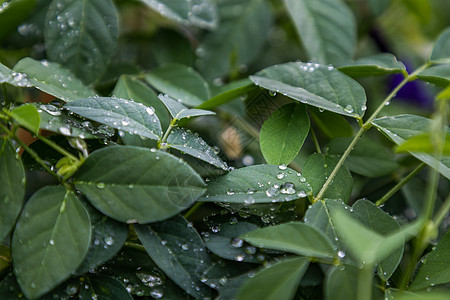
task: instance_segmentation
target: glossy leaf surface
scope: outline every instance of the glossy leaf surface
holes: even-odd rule
[[[174,119],[179,120],[186,118],[196,117],[197,116],[210,115],[214,115],[215,113],[211,111],[199,109],[190,109],[185,106],[179,102],[169,97],[164,95],[160,95],[159,97],[160,99],[164,104],[168,110],[170,114]]]
[[[260,143],[261,151],[267,163],[279,165],[283,164],[287,165],[296,157],[302,146],[309,132],[310,123],[305,106],[297,103],[291,103],[283,106],[274,112],[264,123],[260,132]]]
[[[145,223],[159,221],[173,216],[193,204],[204,192],[204,183],[200,176],[188,165],[183,161],[165,152],[130,146],[112,146],[94,152],[88,157],[75,176],[75,186],[84,193],[92,204],[103,213],[121,222],[137,223]]]
[[[115,6],[111,0],[56,0],[51,3],[46,16],[44,35],[47,55],[52,60],[60,63],[68,68],[78,77],[87,83],[91,83],[97,79],[104,71],[108,63],[115,51],[118,37],[118,15]]]
[[[70,276],[82,262],[88,250],[91,238],[91,225],[89,217],[84,207],[73,193],[60,186],[49,186],[40,190],[29,200],[20,217],[13,236],[12,247],[12,252],[15,273],[20,286],[25,295],[30,298],[35,298],[49,291]]]
[[[266,165],[255,165],[234,170],[225,175],[220,176],[210,181],[205,196],[200,199],[200,201],[207,201],[228,202],[245,204],[266,203],[288,201],[305,197],[311,193],[311,189],[305,178],[300,174],[291,169],[284,166]]]
[[[99,299],[97,300],[118,299],[129,300],[133,299],[121,282],[111,277],[103,275],[93,275],[87,277],[84,284],[80,290],[79,299],[84,300]]]
[[[153,107],[148,107],[140,103],[113,97],[94,97],[77,100],[69,103],[63,107],[83,117],[96,121],[114,128],[143,136],[152,139],[158,140],[162,135],[161,125]]]
[[[267,227],[244,234],[241,238],[250,243],[258,247],[280,250],[306,256],[314,257],[333,258],[335,254],[332,244],[326,236],[308,224],[297,222],[292,222],[279,225]]]
[[[366,108],[366,97],[364,89],[355,81],[346,75],[335,69],[333,67],[310,63],[294,62],[271,66],[249,77],[255,84],[271,91],[278,92],[288,97],[303,103],[344,115],[359,118],[363,116]]]
[[[401,73],[406,72],[406,67],[402,62],[398,61],[396,57],[389,53],[381,53],[376,55],[362,58],[355,61],[351,63],[343,65],[338,67],[339,71],[340,71],[352,77],[358,77],[375,76],[386,75],[394,73]]]

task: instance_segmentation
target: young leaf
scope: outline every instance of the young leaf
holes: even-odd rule
[[[304,197],[311,193],[311,189],[305,178],[300,174],[291,169],[284,166],[266,165],[255,165],[234,170],[224,175],[218,177],[209,182],[207,194],[198,201],[209,201],[239,203],[243,204],[266,203],[289,201]]]
[[[13,227],[20,212],[23,204],[25,193],[25,171],[21,161],[10,142],[4,138],[0,138],[0,207],[0,241],[2,241],[6,238]]]
[[[238,97],[255,90],[257,88],[249,79],[245,78],[245,79],[232,82],[225,86],[221,88],[221,92],[218,94],[199,105],[195,108],[202,109],[208,109],[216,107],[226,103],[237,98]]]
[[[121,222],[137,223],[145,223],[163,220],[172,216],[192,205],[204,192],[204,184],[202,179],[191,167],[181,160],[165,152],[130,146],[111,146],[94,152],[88,157],[75,176],[75,186],[84,194],[95,207],[105,214]]]
[[[314,195],[316,195],[319,191],[332,171],[339,161],[338,157],[331,156],[320,153],[316,153],[309,156],[306,161],[303,170],[303,174],[311,186]],[[347,203],[350,198],[351,192],[352,192],[353,182],[351,174],[344,164],[339,170],[333,182],[329,186],[323,198],[336,199],[340,199],[346,203]]]
[[[314,107],[308,107],[308,112],[313,122],[319,129],[322,133],[330,139],[340,137],[349,137],[353,136],[353,128],[346,119],[342,116],[338,114],[334,113],[328,111],[320,110]]]
[[[309,0],[284,0],[285,5],[290,16],[303,43],[303,45],[311,61],[318,62],[324,64],[338,64],[346,60],[350,60],[353,56],[356,46],[356,23],[352,12],[346,4],[340,1],[330,0],[321,1]]]
[[[86,0],[82,1],[74,0],[56,0],[51,3],[46,16],[44,34],[47,56],[52,60],[60,63],[72,71],[77,77],[82,79],[86,83],[92,83],[104,72],[110,59],[115,52],[118,36],[118,14],[114,4],[111,0]]]
[[[14,67],[15,77],[18,78],[20,74],[26,74],[30,85],[44,92],[67,102],[83,98],[95,96],[96,94],[92,89],[87,87],[68,70],[56,63],[45,61],[37,61],[31,58],[27,57],[19,61]]]
[[[358,270],[356,267],[349,265],[344,265],[342,266],[337,266],[328,271],[324,285],[325,296],[324,299],[329,300],[358,300],[357,293],[358,274]]]
[[[295,293],[299,283],[306,271],[309,265],[309,260],[306,258],[297,258],[287,259],[260,270],[252,277],[244,283],[237,296],[237,299],[247,300],[248,299],[265,299],[269,300],[288,299],[292,299]]]
[[[14,1],[1,1],[2,6],[0,12],[0,40],[7,36],[16,30],[17,26],[28,17],[29,14],[33,9],[36,3],[36,0],[16,0]]]
[[[223,0],[219,2],[220,24],[216,30],[206,35],[196,50],[198,58],[196,65],[200,70],[203,76],[209,80],[219,78],[228,74],[232,71],[237,70],[239,66],[245,66],[254,60],[262,49],[265,43],[265,37],[270,29],[272,24],[272,15],[266,1],[260,0],[246,0],[235,1]]]
[[[436,42],[434,46],[430,57],[430,61],[434,63],[450,63],[450,28],[448,28],[442,33],[441,33]]]
[[[432,66],[424,70],[417,75],[418,78],[424,81],[429,82],[436,85],[441,87],[445,87],[449,85],[450,83],[450,64],[441,64],[443,65],[438,65]]]
[[[398,222],[371,202],[367,200],[358,200],[353,206],[353,216],[355,217],[368,228],[382,235],[388,235],[397,231],[400,229]],[[392,254],[377,263],[377,267],[378,275],[383,281],[387,281],[392,275],[402,259],[404,248],[402,244],[399,248],[392,252]]]
[[[296,157],[302,146],[308,134],[310,126],[309,116],[307,115],[305,106],[297,103],[291,103],[281,107],[272,114],[264,123],[261,129],[260,136],[260,143],[261,151],[266,161],[270,164],[275,164],[279,165],[283,164],[288,165]]]
[[[218,21],[217,9],[214,1],[208,0],[178,1],[172,2],[159,0],[155,1],[149,0],[141,0],[141,1],[166,18],[173,20],[184,25],[191,25],[197,27],[208,29],[215,29]]]
[[[211,111],[199,109],[189,109],[185,106],[179,102],[165,95],[159,95],[159,98],[164,104],[170,113],[173,118],[177,120],[180,120],[184,118],[188,118],[197,116],[208,115],[214,115],[215,113]]]
[[[111,94],[117,97],[123,99],[131,100],[135,102],[144,104],[145,106],[154,107],[155,113],[158,117],[163,128],[167,128],[170,122],[168,113],[165,107],[160,100],[154,91],[140,80],[134,77],[126,75],[122,75],[119,79],[114,88]]]
[[[68,103],[63,107],[81,116],[121,130],[136,134],[152,139],[159,140],[162,135],[161,125],[158,118],[155,114],[153,107],[148,107],[142,104],[127,100],[111,97],[94,97],[77,100]]]
[[[40,126],[40,116],[37,110],[33,105],[29,104],[25,104],[17,107],[13,109],[10,113],[14,120],[22,126],[34,134],[38,134]]]
[[[150,83],[153,87],[186,105],[193,106],[199,105],[210,98],[210,92],[208,84],[204,80],[195,70],[190,67],[173,64],[151,70],[145,77],[146,81]]]
[[[242,239],[258,247],[280,250],[301,255],[312,257],[334,258],[336,254],[333,246],[330,241],[325,235],[308,224],[297,222],[288,223],[262,228],[245,234],[241,236]]]
[[[169,277],[189,294],[194,297],[202,299],[207,296],[211,296],[211,292],[209,288],[201,282],[200,278],[203,273],[211,262],[201,238],[189,222],[181,216],[177,216],[163,222],[156,223],[145,225],[135,225],[134,227],[139,238],[148,254],[157,265]]]
[[[79,297],[80,300],[101,299],[116,299],[131,300],[133,299],[123,285],[118,280],[108,276],[102,275],[91,275],[85,278],[84,284],[80,290]]]
[[[380,130],[398,145],[415,136],[426,133],[430,128],[431,120],[424,117],[405,114],[396,116],[384,117],[373,120],[372,124]],[[413,156],[427,164],[433,168],[437,168],[440,173],[448,179],[450,179],[450,159],[447,157],[443,157],[439,162],[431,155],[423,153],[411,152]]]
[[[439,284],[442,284],[450,282],[450,231],[447,231],[445,235],[441,239],[437,245],[427,256],[422,259],[422,264],[414,280],[410,286],[411,290],[418,290],[422,289]]]
[[[219,158],[214,149],[207,144],[202,138],[197,135],[185,130],[180,128],[172,131],[169,135],[167,141],[167,146],[178,150],[204,161],[224,170],[228,170],[228,166]]]
[[[358,142],[344,163],[350,171],[367,177],[376,177],[388,175],[398,168],[397,162],[393,159],[391,154],[387,152],[385,148],[371,139],[370,138],[362,137]],[[335,154],[340,155],[345,152],[345,150],[351,141],[351,138],[338,138],[330,141],[328,154]]]
[[[351,63],[339,66],[338,69],[349,76],[354,77],[360,77],[375,76],[386,75],[396,73],[406,73],[406,69],[405,65],[401,62],[397,60],[395,56],[389,53],[380,53],[375,55],[359,59]]]
[[[85,209],[74,193],[60,186],[47,186],[35,193],[28,202],[18,221],[12,240],[12,253],[14,269],[19,284],[27,298],[37,298],[55,287],[71,275],[82,262],[88,250],[91,238],[91,225],[89,217]]]
[[[346,75],[337,70],[332,67],[317,64],[297,62],[293,62],[272,66],[267,68],[249,77],[255,84],[269,90],[279,92],[286,96],[303,103],[344,115],[359,118],[363,117],[366,107],[366,97],[365,92],[361,85]]]

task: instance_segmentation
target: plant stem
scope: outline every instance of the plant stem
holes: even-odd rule
[[[434,217],[433,222],[436,230],[440,225],[441,223],[448,213],[450,209],[450,194],[446,199],[444,203],[438,211],[437,215]]]
[[[320,145],[318,141],[317,137],[314,130],[312,126],[311,125],[310,130],[311,136],[317,153],[322,153],[321,150]]]
[[[321,199],[324,195],[327,189],[334,179],[334,178],[357,142],[364,132],[368,130],[372,126],[371,123],[377,116],[385,106],[388,103],[393,99],[401,88],[410,81],[414,79],[418,73],[419,73],[429,66],[428,63],[418,68],[416,71],[415,71],[403,79],[404,80],[395,87],[391,92],[382,102],[375,111],[363,125],[359,130],[355,136],[352,141],[343,154],[337,164],[317,195],[314,200],[314,203]]]
[[[372,295],[372,284],[373,268],[373,264],[368,264],[361,267],[363,268],[359,270],[358,276],[357,293],[357,299],[363,299],[370,300]]]
[[[138,250],[144,252],[146,252],[145,247],[142,245],[134,243],[129,242],[125,242],[124,245],[126,247]]]
[[[42,141],[55,150],[64,156],[68,157],[69,158],[74,161],[78,161],[78,158],[71,153],[66,150],[57,144],[50,140],[44,137],[45,136],[38,135],[37,137]]]
[[[165,144],[168,137],[168,136],[174,127],[176,127],[176,125],[177,119],[175,118],[170,122],[169,126],[161,139],[158,143],[157,145],[158,149],[161,149],[164,144]]]
[[[397,192],[407,183],[414,177],[422,170],[423,170],[426,165],[425,163],[421,163],[420,165],[404,178],[381,198],[375,203],[378,207],[382,205],[391,197]]]

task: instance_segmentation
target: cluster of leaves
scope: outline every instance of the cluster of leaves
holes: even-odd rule
[[[447,229],[449,205],[450,145],[447,123],[450,94],[450,29],[444,25],[423,65],[411,73],[392,53],[357,50],[357,42],[370,37],[367,32],[357,34],[358,21],[354,16],[368,10],[373,24],[391,9],[390,1],[361,1],[361,8],[339,0],[238,0],[132,1],[92,0],[0,0],[0,43],[9,46],[0,51],[1,112],[0,123],[0,299],[161,299],[437,299],[446,299],[450,277],[450,235]],[[405,106],[388,105],[404,87],[419,81],[434,85],[422,87],[436,95],[434,112],[419,111],[405,114]],[[390,93],[370,91],[392,74],[402,77]],[[430,9],[428,1],[406,1],[409,11],[422,12]],[[385,110],[392,107],[391,115],[380,117]]]

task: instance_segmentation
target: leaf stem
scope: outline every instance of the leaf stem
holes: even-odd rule
[[[146,252],[145,247],[143,245],[130,242],[126,242],[125,241],[124,246],[130,248],[135,249],[142,252]]]
[[[386,201],[396,193],[407,183],[421,171],[423,170],[426,165],[425,163],[421,163],[420,165],[404,178],[381,198],[374,203],[378,206],[382,206]]]
[[[365,131],[367,131],[372,126],[371,123],[377,116],[386,105],[395,97],[399,90],[411,80],[415,79],[416,75],[422,71],[429,66],[429,62],[420,67],[412,73],[404,78],[390,93],[382,102],[375,111],[363,125],[359,130],[341,157],[339,161],[317,195],[314,200],[314,203],[321,199],[324,195],[327,189],[334,179],[334,178],[357,142]]]
[[[158,143],[157,145],[158,149],[163,149],[166,147],[163,147],[166,142],[167,139],[169,135],[173,128],[177,126],[176,123],[178,120],[175,118],[170,122],[169,126],[161,139]]]
[[[364,266],[359,270],[358,274],[357,295],[356,299],[363,299],[370,300],[372,295],[372,284],[373,268],[373,264],[368,264]]]
[[[317,153],[322,153],[319,142],[318,141],[317,137],[314,130],[312,126],[310,128],[311,137],[312,139]]]
[[[38,135],[37,137],[46,144],[64,156],[68,157],[69,158],[73,161],[78,161],[78,158],[71,153],[66,150],[60,146],[49,139],[41,135]]]

